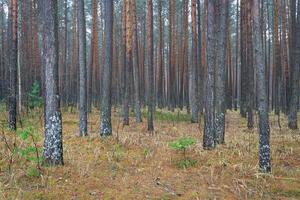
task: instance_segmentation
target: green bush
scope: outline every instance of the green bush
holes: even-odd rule
[[[30,92],[28,94],[28,99],[29,97],[28,101],[29,99],[28,105],[30,109],[41,108],[43,104],[43,99],[40,95],[40,85],[38,81],[35,81],[32,86]]]
[[[183,159],[180,160],[178,164],[179,169],[180,168],[184,168],[184,169],[189,167],[195,165],[196,161],[193,160],[186,157],[186,150],[190,147],[196,143],[195,139],[187,137],[183,137],[171,142],[169,142],[169,147],[175,150],[180,151],[183,153]]]

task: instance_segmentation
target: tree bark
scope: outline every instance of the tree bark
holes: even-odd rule
[[[62,122],[60,108],[60,102],[58,78],[58,35],[57,6],[57,0],[47,1],[49,0],[42,0],[42,17],[43,21],[42,28],[43,44],[42,48],[43,58],[43,62],[45,78],[45,126],[45,137],[43,151],[43,157],[45,164],[50,165],[63,165],[63,155],[62,132]]]
[[[79,70],[80,72],[79,77],[80,75],[79,82],[80,86],[79,87],[79,96],[80,94],[79,101],[80,112],[79,115],[79,122],[80,136],[87,136],[87,78],[86,57],[86,23],[84,9],[84,0],[79,0],[78,3],[78,21],[79,43]]]
[[[18,20],[18,1],[16,0],[11,0],[10,2],[9,15],[9,24],[10,22],[8,34],[9,44],[9,77],[10,77],[9,82],[9,96],[8,100],[9,112],[9,128],[14,131],[17,129],[16,121],[17,119],[17,85],[18,79],[17,81],[18,71],[17,73],[18,65]]]
[[[133,63],[133,69],[134,89],[134,100],[135,108],[136,122],[142,122],[141,106],[140,97],[140,90],[139,83],[140,85],[139,74],[139,62],[138,43],[137,26],[136,7],[136,0],[132,0],[132,35]]]
[[[112,135],[111,114],[111,84],[112,72],[113,50],[113,1],[109,0],[104,0],[104,8],[105,14],[104,12],[105,27],[104,32],[105,30],[105,47],[104,45],[105,50],[104,52],[105,56],[105,60],[103,68],[103,74],[105,74],[106,75],[102,77],[102,90],[101,113],[101,121],[100,132],[101,136],[108,136]]]
[[[148,59],[148,68],[147,66],[148,72],[148,93],[147,97],[148,113],[148,131],[153,131],[154,129],[153,121],[154,103],[154,78],[153,51],[153,5],[152,0],[147,0],[147,39]]]
[[[215,129],[216,143],[220,144],[224,143],[225,127],[225,122],[226,100],[226,95],[225,91],[226,79],[226,37],[227,39],[226,32],[226,14],[227,0],[222,0],[218,2],[217,10],[218,16],[217,24],[218,22],[217,38],[216,43],[217,41],[217,49],[216,64],[215,71],[216,69],[215,78],[215,102],[216,100],[215,106],[216,110],[215,119]]]
[[[215,55],[214,57],[215,48],[214,50],[215,42],[215,1],[213,0],[207,0],[207,59],[207,70],[206,79],[205,84],[206,82],[205,99],[205,109],[204,124],[204,128],[203,145],[204,149],[211,149],[215,148],[215,123],[214,104],[215,98],[214,89],[215,91],[214,84],[215,78],[214,63]]]
[[[262,44],[261,31],[261,27],[259,23],[259,0],[253,0],[252,6],[253,14],[252,13],[253,19],[253,30],[255,54],[255,62],[257,77],[258,92],[257,90],[258,99],[259,124],[259,164],[259,166],[261,171],[267,173],[271,171],[270,156],[270,146],[269,142],[270,132],[268,112],[268,105],[266,88],[265,75],[265,68],[263,59]]]
[[[189,66],[189,101],[191,113],[191,122],[193,123],[197,123],[198,121],[199,108],[198,95],[198,83],[197,85],[198,79],[198,72],[197,67],[198,69],[197,62],[197,36],[196,15],[196,0],[192,0],[191,2],[192,6],[191,12],[192,26],[192,56],[191,63]]]

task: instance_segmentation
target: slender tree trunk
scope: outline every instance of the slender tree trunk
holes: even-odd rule
[[[43,22],[42,26],[43,44],[42,48],[43,56],[43,62],[45,78],[45,128],[45,137],[43,151],[43,157],[45,164],[50,165],[63,165],[63,155],[62,132],[62,122],[60,108],[60,102],[58,78],[58,37],[57,4],[57,0],[47,1],[49,0],[42,0],[42,16]]]
[[[215,0],[207,0],[207,59],[207,70],[206,79],[205,84],[206,82],[205,99],[205,109],[204,124],[204,128],[203,145],[204,149],[211,149],[215,148],[215,123],[214,104],[215,98],[214,89],[215,91],[214,84],[215,78],[214,63],[215,55],[214,57],[215,48],[214,50],[215,42],[215,28],[214,30],[215,22]]]
[[[17,73],[18,65],[18,31],[17,33],[18,27],[18,1],[16,0],[11,0],[10,2],[9,19],[9,23],[10,23],[8,35],[10,49],[9,47],[9,75],[10,79],[9,84],[9,96],[8,100],[9,110],[9,127],[10,129],[15,131],[17,127],[16,128],[17,112],[17,82],[18,71]]]
[[[154,103],[154,77],[153,50],[153,5],[152,0],[147,0],[147,39],[148,59],[148,68],[147,66],[148,72],[148,93],[147,97],[148,97],[147,101],[148,109],[148,131],[153,131],[154,129],[153,121]]]
[[[131,5],[130,0],[125,0],[125,24],[126,30],[123,34],[127,35],[126,36],[126,50],[125,57],[126,57],[125,61],[124,80],[124,88],[123,111],[123,125],[129,125],[129,113],[130,93],[130,82],[131,84],[130,76],[131,78],[130,69],[132,66],[132,35],[131,16]]]
[[[218,22],[217,38],[216,42],[217,42],[217,51],[215,72],[215,101],[216,101],[215,105],[216,109],[215,120],[215,129],[216,143],[220,144],[224,143],[225,127],[225,122],[226,100],[226,95],[225,91],[226,79],[226,37],[227,39],[226,32],[226,16],[227,0],[221,0],[218,4],[217,9],[218,17],[217,24]]]
[[[111,115],[111,84],[112,72],[113,50],[113,1],[109,0],[104,0],[104,8],[105,14],[104,12],[105,28],[105,35],[104,33],[105,39],[105,47],[104,45],[105,50],[104,52],[105,56],[105,60],[103,68],[103,74],[105,74],[106,75],[102,77],[102,90],[101,113],[101,121],[100,132],[101,136],[108,136],[112,134]]]
[[[297,17],[298,19],[297,21],[296,17],[296,0],[291,0],[291,48],[290,46],[291,52],[291,58],[293,59],[290,59],[292,79],[291,82],[291,95],[289,104],[288,123],[289,128],[294,130],[298,129],[297,120],[298,105],[299,87],[299,82],[300,54],[300,33],[299,35],[300,29],[300,17]],[[299,8],[298,11],[297,16],[299,16],[300,15]]]
[[[270,146],[269,142],[270,132],[268,112],[268,105],[266,88],[265,75],[265,68],[263,58],[262,46],[261,31],[261,27],[259,23],[259,0],[253,0],[252,8],[253,12],[253,30],[255,54],[255,63],[257,75],[257,81],[258,89],[257,93],[258,97],[259,124],[259,133],[260,137],[259,148],[259,166],[261,171],[266,173],[271,171],[270,156]]]
[[[196,15],[196,0],[192,0],[191,2],[192,6],[191,14],[192,24],[192,56],[191,63],[189,66],[189,101],[191,112],[191,122],[193,123],[197,123],[198,121],[199,108],[198,95],[198,87],[197,81],[198,83],[197,56],[197,36]]]
[[[158,1],[158,20],[159,26],[158,24],[159,32],[158,51],[157,57],[158,67],[158,75],[157,80],[158,78],[157,85],[157,95],[159,109],[163,107],[163,78],[164,80],[163,73],[164,69],[163,68],[163,30],[162,11],[162,1]]]
[[[87,134],[87,78],[86,57],[86,26],[84,8],[84,0],[79,0],[78,3],[78,20],[79,42],[79,62],[80,78],[79,85],[80,83],[79,90],[79,96],[80,94],[79,101],[80,110],[79,117],[79,122],[80,136],[86,136]]]
[[[136,0],[132,0],[132,27],[133,33],[132,37],[133,55],[133,68],[134,88],[134,98],[136,121],[138,122],[142,122],[141,108],[140,95],[140,90],[139,83],[140,85],[139,74],[139,62],[138,43],[137,26],[136,7]]]

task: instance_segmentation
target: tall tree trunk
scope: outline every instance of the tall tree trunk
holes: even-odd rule
[[[92,11],[92,32],[91,51],[91,61],[90,66],[88,70],[87,78],[88,82],[88,110],[91,111],[92,107],[93,97],[94,99],[95,93],[92,91],[96,91],[92,88],[95,88],[96,74],[97,69],[98,71],[99,65],[99,57],[98,40],[99,42],[98,35],[98,24],[97,26],[98,20],[98,0],[93,0],[92,3],[93,10]]]
[[[225,127],[225,122],[226,100],[226,95],[225,91],[226,79],[226,35],[226,16],[227,0],[222,0],[217,3],[217,9],[218,17],[217,24],[218,22],[217,38],[216,42],[217,50],[215,73],[215,105],[216,109],[215,120],[215,137],[217,143],[220,144],[224,143]]]
[[[281,1],[282,25],[282,67],[282,73],[283,81],[282,79],[283,85],[283,89],[282,87],[283,92],[283,96],[282,103],[284,107],[283,108],[284,112],[287,113],[288,92],[289,90],[289,72],[288,57],[287,42],[286,38],[287,36],[286,29],[287,31],[286,18],[286,1],[284,0]]]
[[[126,56],[124,75],[124,89],[123,110],[123,125],[129,125],[129,112],[130,92],[130,82],[131,84],[130,75],[130,69],[132,66],[132,38],[131,9],[131,4],[130,0],[125,0],[125,20],[126,26],[125,24],[126,29],[125,33],[122,33],[126,35],[126,49],[125,58]]]
[[[47,1],[49,0],[42,0],[42,16],[43,22],[42,26],[43,44],[42,48],[43,56],[43,62],[45,78],[45,126],[45,137],[43,151],[43,157],[45,164],[50,165],[63,165],[63,155],[62,132],[62,122],[60,108],[60,102],[58,78],[58,37],[57,4],[57,0]]]
[[[197,62],[197,36],[196,15],[196,0],[192,0],[191,2],[192,6],[191,14],[192,24],[192,58],[191,63],[189,66],[189,101],[191,112],[191,122],[193,123],[197,123],[198,121],[199,106],[198,97],[198,83],[197,85],[198,79],[198,72],[197,67],[198,69]]]
[[[158,1],[158,20],[159,26],[158,24],[159,31],[159,35],[157,60],[158,64],[157,89],[157,95],[159,109],[163,107],[163,82],[164,78],[163,73],[164,75],[163,62],[163,30],[162,11],[162,2],[160,1]]]
[[[279,27],[278,18],[279,13],[278,10],[279,5],[278,4],[278,0],[273,0],[274,6],[274,30],[274,37],[273,56],[273,81],[274,93],[275,113],[279,116],[281,104],[280,104],[281,78],[280,80],[281,74],[281,58],[279,43],[279,35],[278,31]]]
[[[197,29],[198,35],[198,42],[197,49],[198,47],[197,54],[198,66],[197,64],[198,72],[198,98],[199,104],[198,102],[199,107],[199,111],[201,115],[203,111],[203,85],[204,73],[204,69],[202,65],[202,39],[201,20],[201,1],[199,0],[197,0],[197,9],[198,31]]]
[[[103,74],[105,74],[106,75],[102,77],[102,90],[101,113],[101,121],[100,132],[101,136],[108,136],[112,134],[111,115],[111,84],[112,72],[113,50],[113,1],[109,0],[104,0],[104,8],[105,14],[104,12],[105,28],[105,35],[104,33],[105,39],[105,47],[104,45],[105,50],[104,52],[105,56],[105,60],[103,68]]]
[[[254,102],[254,76],[253,55],[253,49],[252,28],[252,21],[251,16],[252,10],[250,1],[247,1],[246,6],[247,13],[246,16],[246,30],[247,28],[246,35],[246,69],[247,67],[245,76],[247,77],[246,80],[246,87],[247,93],[246,91],[247,119],[247,125],[248,129],[252,129],[254,126],[253,114]]]
[[[240,27],[241,31],[239,32],[241,33],[240,40],[240,46],[241,44],[240,50],[241,58],[240,56],[241,61],[241,65],[240,82],[241,86],[240,102],[240,113],[242,117],[246,117],[246,104],[247,100],[246,96],[247,88],[247,79],[246,81],[247,75],[247,64],[246,60],[247,52],[247,41],[246,39],[247,31],[246,27],[247,23],[247,1],[245,0],[241,0],[241,5],[240,10],[241,8],[240,17],[241,15],[240,22]]]
[[[215,78],[214,63],[215,55],[214,57],[215,48],[214,50],[215,44],[215,0],[207,0],[207,59],[207,71],[205,83],[206,83],[205,96],[205,109],[204,124],[204,128],[203,145],[204,149],[211,149],[215,148],[215,123],[214,104],[215,98],[214,89],[215,91],[214,84]]]
[[[86,26],[84,8],[84,0],[79,0],[78,3],[78,20],[79,42],[79,62],[80,78],[79,85],[80,83],[79,90],[79,96],[80,94],[79,103],[80,109],[79,118],[79,122],[80,136],[86,136],[87,134],[87,78],[86,57]]]
[[[253,30],[255,54],[255,63],[257,75],[257,81],[258,89],[257,93],[258,97],[259,124],[259,133],[260,137],[259,148],[259,167],[262,172],[271,172],[270,155],[270,146],[269,142],[270,132],[268,112],[268,105],[266,88],[265,75],[265,68],[263,58],[262,46],[261,31],[261,27],[259,23],[259,0],[253,0],[252,7],[253,12],[252,17],[253,15]]]
[[[139,63],[138,44],[137,24],[136,9],[136,0],[132,0],[132,29],[133,31],[132,36],[133,56],[133,69],[134,89],[134,99],[135,109],[136,121],[138,122],[142,122],[141,108],[140,95],[140,90],[139,86],[140,82],[139,77]]]
[[[147,76],[148,74],[148,93],[147,97],[148,113],[148,131],[153,131],[154,129],[153,121],[154,103],[154,77],[153,50],[153,5],[152,0],[147,0],[147,39],[148,59],[148,68],[147,66],[148,71]]]
[[[9,24],[10,22],[8,34],[9,43],[9,73],[10,77],[9,88],[9,96],[8,100],[9,110],[9,127],[10,129],[15,131],[17,127],[16,128],[17,110],[17,80],[18,72],[17,74],[18,64],[18,31],[17,33],[18,27],[18,1],[16,0],[11,0],[10,2],[9,15]]]
[[[299,36],[300,30],[300,8],[298,9],[297,16],[298,16],[296,19],[296,0],[291,0],[291,48],[290,46],[291,54],[291,59],[290,59],[292,79],[291,82],[291,95],[289,104],[288,123],[289,128],[294,130],[298,128],[297,123],[298,102],[299,88],[299,82],[300,54],[300,40]]]

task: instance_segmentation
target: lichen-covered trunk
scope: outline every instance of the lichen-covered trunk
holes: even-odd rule
[[[189,66],[189,101],[191,113],[191,122],[193,123],[197,123],[198,121],[199,106],[198,97],[198,83],[197,85],[198,79],[198,72],[197,67],[198,69],[197,62],[197,36],[196,15],[196,0],[192,0],[191,2],[192,6],[191,12],[192,26],[192,52],[191,50],[192,58],[191,63]]]
[[[136,122],[142,122],[141,106],[140,97],[140,90],[139,83],[140,85],[139,74],[139,62],[138,43],[137,25],[136,8],[136,0],[132,0],[132,29],[133,31],[132,36],[133,56],[133,67],[134,95],[134,104],[135,110]]]
[[[8,33],[9,47],[9,93],[8,101],[9,113],[9,128],[14,131],[16,130],[17,110],[17,81],[18,71],[17,73],[18,65],[18,32],[17,34],[18,26],[18,20],[17,22],[18,14],[18,4],[17,0],[11,0],[10,2],[9,13],[9,29]]]
[[[105,47],[104,45],[105,50],[104,52],[105,60],[102,72],[103,72],[104,76],[102,78],[102,90],[101,111],[101,119],[100,132],[101,136],[105,136],[103,137],[110,136],[112,133],[111,116],[111,82],[112,72],[113,50],[113,1],[109,0],[104,0],[104,13],[105,27],[104,31],[105,41]]]
[[[154,78],[153,51],[153,5],[152,0],[147,0],[147,35],[148,63],[148,68],[147,66],[148,71],[147,75],[148,81],[148,93],[147,97],[148,113],[148,120],[147,118],[148,124],[148,131],[153,131],[154,129],[153,121],[154,103]]]
[[[258,109],[259,115],[259,166],[261,171],[267,173],[271,171],[270,156],[270,130],[269,126],[268,107],[267,94],[266,90],[265,73],[265,68],[263,59],[262,42],[261,31],[261,27],[259,21],[259,0],[253,0],[252,8],[253,12],[252,16],[253,18],[253,29],[255,56],[255,61],[257,80]]]
[[[43,43],[42,47],[43,63],[45,79],[45,112],[44,116],[45,124],[45,137],[43,149],[43,157],[45,164],[50,165],[63,165],[63,155],[62,132],[62,122],[60,108],[60,99],[58,85],[58,36],[57,7],[57,0],[50,1],[46,0],[42,0],[42,17],[43,21],[42,26],[42,33]]]
[[[79,117],[79,122],[80,136],[86,136],[87,134],[87,78],[86,57],[86,26],[84,8],[84,0],[79,0],[78,3],[78,21],[79,43],[79,94],[79,110],[80,108]]]
[[[207,71],[205,85],[206,83],[205,96],[205,107],[204,124],[204,128],[203,145],[204,149],[211,149],[215,148],[215,126],[214,103],[215,99],[214,90],[215,90],[214,85],[215,77],[214,64],[214,60],[215,56],[214,55],[215,51],[214,47],[215,39],[215,28],[214,30],[215,22],[215,0],[208,0],[207,5],[207,59]]]
[[[216,108],[215,117],[215,137],[216,143],[220,144],[224,143],[225,125],[225,119],[226,97],[225,89],[226,81],[226,26],[226,14],[227,0],[221,0],[218,4],[218,20],[217,41],[216,39],[217,47],[216,65],[215,69],[216,71],[215,84],[215,110]]]

